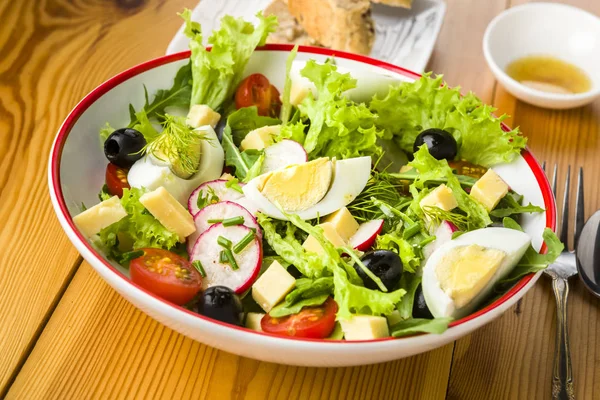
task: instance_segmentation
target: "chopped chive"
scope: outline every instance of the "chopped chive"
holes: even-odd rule
[[[419,247],[423,247],[428,244],[434,241],[437,238],[434,236],[429,236],[421,241],[418,245]]]
[[[219,223],[223,222],[223,219],[208,219],[207,222],[211,224]]]
[[[219,236],[217,240],[217,243],[221,246],[227,249],[228,249],[231,247],[232,243],[230,240],[222,236]]]
[[[228,259],[226,255],[225,250],[222,250],[219,255],[219,262],[222,263],[228,263]]]
[[[250,229],[255,235],[256,233],[256,228],[251,227]]]
[[[419,224],[418,222],[411,225],[403,231],[403,239],[407,240],[411,238],[420,232],[421,228],[420,222]]]
[[[248,245],[251,241],[253,241],[255,237],[255,233],[254,232],[250,232],[244,236],[233,248],[233,252],[237,254],[238,254],[244,250]]]
[[[227,227],[229,226],[240,225],[244,223],[244,217],[242,216],[235,216],[237,217],[233,217],[222,220],[222,222],[223,226]]]
[[[225,254],[232,269],[233,270],[238,270],[239,268],[239,267],[230,249],[226,249],[225,252]]]
[[[206,277],[206,274],[204,269],[200,261],[198,260],[196,260],[192,262],[192,264],[196,270],[200,273],[201,277]]]

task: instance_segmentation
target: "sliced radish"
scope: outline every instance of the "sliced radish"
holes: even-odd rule
[[[283,168],[289,165],[305,163],[308,159],[307,153],[302,145],[294,140],[285,139],[280,142],[267,147],[265,150],[265,157],[261,172],[262,174]]]
[[[197,204],[199,196],[208,197],[213,193],[218,197],[218,201],[234,201],[242,197],[244,195],[232,188],[226,187],[227,180],[217,179],[209,182],[205,182],[192,192],[188,200],[188,210],[194,217],[200,210]],[[243,183],[239,183],[240,187],[244,185]]]
[[[444,220],[440,224],[435,230],[433,234],[437,239],[426,245],[423,249],[423,253],[425,261],[429,258],[434,251],[444,244],[452,240],[453,233],[459,230],[454,224],[448,221]]]
[[[244,220],[243,225],[255,229],[260,239],[262,236],[262,232],[256,220],[252,214],[242,206],[234,202],[226,201],[217,203],[212,204],[205,207],[194,216],[194,221],[196,228],[196,232],[189,236],[187,240],[187,245],[188,253],[191,253],[196,242],[199,236],[215,224],[208,221],[212,220],[221,220],[239,216],[243,216]]]
[[[349,243],[353,248],[361,251],[365,251],[372,247],[375,241],[377,236],[381,231],[383,229],[384,221],[383,219],[374,220],[368,221],[360,225],[356,233],[349,239]]]
[[[258,275],[262,261],[262,250],[260,238],[256,236],[239,254],[233,254],[239,269],[234,271],[230,265],[219,262],[220,252],[224,249],[218,243],[219,236],[223,236],[232,242],[233,246],[245,237],[248,233],[252,232],[250,228],[242,225],[226,227],[219,223],[214,225],[199,236],[190,255],[190,261],[200,261],[206,274],[203,280],[203,289],[213,286],[220,285],[226,286],[238,293],[242,293],[250,287]]]

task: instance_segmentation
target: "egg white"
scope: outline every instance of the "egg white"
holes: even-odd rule
[[[508,275],[525,253],[531,242],[530,236],[523,232],[506,228],[490,227],[465,233],[457,238],[446,243],[434,251],[427,261],[423,270],[422,287],[427,306],[435,318],[444,317],[461,318],[473,312],[490,293],[496,283]],[[478,245],[485,248],[503,251],[506,255],[502,262],[490,280],[478,294],[466,305],[461,308],[457,308],[453,299],[442,290],[436,271],[450,251],[458,247],[468,246],[469,245]]]

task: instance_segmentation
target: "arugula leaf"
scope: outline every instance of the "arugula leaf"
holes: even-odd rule
[[[295,289],[286,296],[285,303],[290,305],[296,303],[302,299],[306,299],[324,294],[333,294],[333,277],[323,277],[315,279],[301,278],[296,280]]]
[[[278,318],[294,314],[298,314],[304,307],[315,306],[320,306],[326,301],[330,294],[323,294],[317,296],[301,300],[289,306],[287,303],[282,303],[274,307],[268,314],[272,317]]]
[[[240,146],[241,142],[250,131],[266,126],[269,126],[281,124],[281,120],[267,116],[262,116],[258,115],[257,106],[252,106],[239,109],[232,113],[227,118],[227,123],[231,130],[231,135],[236,146]]]
[[[503,220],[503,224],[505,228],[507,228],[517,230],[522,232],[524,231],[522,227],[513,219],[509,217],[504,217]]]
[[[175,107],[188,108],[190,105],[190,98],[192,87],[192,83],[191,62],[180,68],[176,74],[174,80],[172,87],[168,89],[161,89],[156,92],[151,103],[146,88],[144,85],[145,99],[145,103],[142,109],[144,111],[146,119],[160,116],[165,114],[166,107]],[[139,120],[139,116],[134,107],[130,103],[130,123],[127,127],[137,129],[135,126],[143,121]]]
[[[298,49],[298,45],[296,44],[288,56],[286,63],[286,75],[283,93],[282,96],[282,105],[280,114],[281,120],[282,125],[286,125],[289,120],[292,110],[292,106],[290,102],[290,98],[292,85],[291,74],[291,70],[293,62],[296,57]]]
[[[401,337],[411,335],[417,333],[433,333],[440,334],[446,331],[450,322],[453,320],[451,318],[422,319],[416,318],[405,320],[393,325],[390,329],[392,337]]]
[[[256,15],[259,21],[256,27],[251,23],[229,16],[224,16],[221,20],[220,28],[214,31],[207,41],[213,48],[209,51],[204,47],[200,24],[191,20],[191,11],[187,9],[179,15],[185,20],[184,34],[190,39],[191,61],[191,69],[193,80],[190,105],[203,104],[208,106],[215,110],[220,109],[227,100],[231,99],[238,85],[242,79],[244,70],[255,48],[265,44],[267,36],[277,28],[277,18],[273,15],[266,17],[260,12]]]
[[[264,151],[251,149],[242,151],[236,146],[231,135],[231,129],[228,124],[224,130],[222,136],[222,144],[225,154],[225,164],[235,168],[235,176],[244,182],[248,181],[259,174],[264,160]]]
[[[526,140],[517,129],[505,133],[501,124],[506,116],[498,118],[493,115],[495,108],[484,104],[472,92],[462,97],[459,88],[449,88],[442,80],[442,75],[432,79],[431,74],[424,74],[422,78],[413,82],[404,82],[391,87],[387,95],[382,98],[375,96],[370,103],[370,109],[379,116],[376,122],[377,126],[384,130],[384,139],[392,139],[405,151],[412,154],[414,141],[419,133],[425,129],[436,128],[444,129],[453,135],[458,145],[457,159],[464,160],[487,167],[493,165],[512,161],[526,145]]]
[[[406,272],[402,274],[399,286],[406,290],[406,294],[402,298],[400,302],[397,306],[397,310],[400,312],[400,317],[404,320],[412,318],[412,314],[415,294],[418,287],[421,283],[422,277],[418,274],[411,274]]]
[[[521,202],[523,200],[518,200],[510,193],[504,197],[496,208],[490,212],[490,215],[494,217],[501,218],[508,217],[515,214],[532,213],[544,212],[545,210],[543,208],[536,206],[531,203],[527,205],[522,205]],[[523,196],[518,196],[522,199]]]

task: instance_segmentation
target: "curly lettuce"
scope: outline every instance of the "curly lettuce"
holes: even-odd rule
[[[208,43],[213,46],[211,50],[207,50],[204,46],[200,23],[191,21],[191,11],[187,9],[179,15],[185,20],[184,34],[190,39],[189,45],[191,52],[191,67],[193,80],[190,105],[202,104],[207,105],[215,110],[220,109],[223,104],[232,97],[238,85],[242,79],[244,70],[255,48],[264,45],[269,34],[275,31],[277,24],[277,18],[273,15],[265,17],[260,11],[257,15],[259,22],[257,26],[240,18],[237,19],[231,16],[224,16],[221,20],[221,26],[208,39]]]
[[[392,87],[385,97],[374,96],[370,104],[370,110],[378,115],[377,126],[384,130],[384,139],[392,139],[405,151],[412,154],[414,141],[419,133],[425,129],[434,128],[444,129],[453,135],[458,145],[457,159],[465,160],[475,164],[488,167],[493,165],[512,161],[526,145],[526,141],[517,128],[509,131],[503,131],[501,123],[507,116],[495,117],[492,113],[497,109],[485,104],[471,92],[465,96],[461,96],[459,87],[451,88],[444,83],[441,75],[433,78],[428,73],[415,82],[404,82]]]

